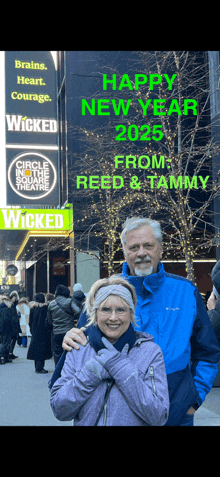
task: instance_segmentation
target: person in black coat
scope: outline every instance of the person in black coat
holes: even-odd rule
[[[218,261],[213,268],[211,273],[211,277],[213,285],[213,290],[207,302],[208,314],[217,338],[219,344],[220,346],[220,260],[218,260]]]
[[[12,338],[10,346],[9,359],[12,360],[16,358],[19,356],[15,356],[13,352],[14,352],[15,345],[20,333],[22,332],[20,327],[19,316],[16,308],[19,300],[19,296],[18,292],[14,289],[9,296],[10,299],[12,304],[11,310],[12,314],[12,319],[13,331]]]
[[[27,355],[27,359],[35,361],[35,371],[40,374],[48,373],[48,371],[44,369],[45,360],[49,359],[52,357],[50,336],[50,332],[47,328],[45,322],[47,315],[47,310],[48,306],[45,302],[45,298],[42,292],[35,295],[35,301],[30,304],[30,317],[29,322],[30,330],[32,335],[30,344]]]
[[[76,323],[76,325],[78,321],[82,310],[85,303],[86,297],[82,290],[78,290],[73,293],[72,300],[78,306],[80,310],[79,312],[75,314],[74,318]]]
[[[0,365],[13,361],[9,359],[9,351],[13,333],[12,310],[12,303],[7,295],[1,295],[0,298]]]

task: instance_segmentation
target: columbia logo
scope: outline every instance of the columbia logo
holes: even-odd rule
[[[181,309],[177,307],[175,308],[167,307],[164,309],[173,311],[177,310],[179,310]]]

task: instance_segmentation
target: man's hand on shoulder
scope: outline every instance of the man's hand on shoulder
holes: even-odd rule
[[[76,350],[80,348],[78,344],[76,343],[78,343],[84,346],[87,344],[87,340],[86,337],[83,332],[87,328],[84,327],[80,328],[73,328],[65,334],[63,341],[62,346],[65,351],[71,351],[73,347]]]

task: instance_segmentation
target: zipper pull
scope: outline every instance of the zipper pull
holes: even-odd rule
[[[150,366],[150,375],[152,383],[153,389],[154,394],[157,395],[156,390],[154,376],[154,371],[153,366]]]

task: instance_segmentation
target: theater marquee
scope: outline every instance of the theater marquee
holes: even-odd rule
[[[6,95],[6,158],[7,180],[7,205],[37,205],[42,206],[59,205],[58,156],[58,148],[57,144],[58,138],[57,110],[56,95],[56,72],[52,56],[49,51],[5,51]]]
[[[73,228],[73,212],[71,204],[67,204],[66,209],[21,209],[13,208],[15,209],[4,208],[0,209],[0,229],[7,230],[29,230],[43,232],[61,232],[59,231],[70,232]]]

